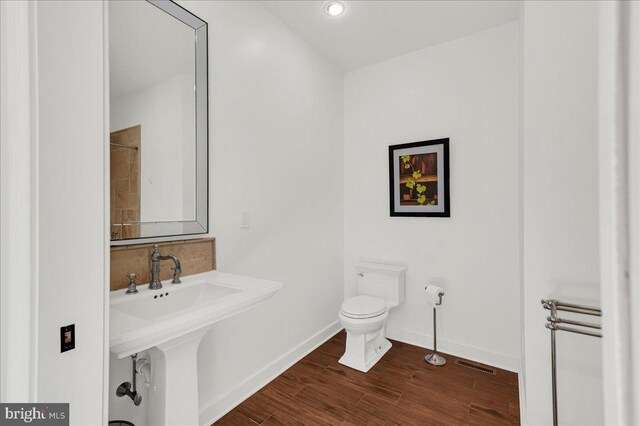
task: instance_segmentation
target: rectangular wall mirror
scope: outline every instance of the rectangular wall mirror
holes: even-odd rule
[[[120,245],[208,233],[208,92],[207,23],[171,1],[109,1],[110,158],[110,215],[112,245]]]

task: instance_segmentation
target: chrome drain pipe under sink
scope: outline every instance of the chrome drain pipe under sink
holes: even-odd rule
[[[132,361],[132,382],[123,382],[116,390],[116,396],[121,397],[127,396],[131,398],[135,406],[139,406],[142,401],[142,395],[139,394],[136,389],[136,379],[137,373],[136,368],[137,358],[137,354],[133,354],[135,355],[131,355]]]

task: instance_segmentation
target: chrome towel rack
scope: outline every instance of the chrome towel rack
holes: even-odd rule
[[[551,338],[551,361],[552,383],[553,424],[553,426],[558,426],[557,382],[556,361],[556,331],[562,331],[601,338],[603,333],[593,330],[601,330],[601,325],[596,323],[566,319],[559,317],[558,312],[563,311],[578,314],[601,317],[601,309],[596,307],[567,303],[552,299],[542,299],[541,301],[543,308],[550,311],[545,327],[550,330]],[[571,325],[566,326],[562,324]]]
[[[110,146],[114,146],[117,147],[130,149],[138,151],[140,147],[136,146],[123,144],[112,142],[110,142]]]

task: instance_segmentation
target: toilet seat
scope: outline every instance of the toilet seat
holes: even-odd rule
[[[376,297],[365,295],[359,295],[351,298],[342,303],[341,314],[348,318],[357,319],[362,319],[373,318],[384,314],[387,310],[387,305],[385,300]]]

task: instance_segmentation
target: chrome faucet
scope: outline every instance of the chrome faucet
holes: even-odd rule
[[[174,261],[175,267],[171,269],[174,271],[172,283],[177,284],[181,283],[180,277],[181,273],[181,266],[179,258],[174,255],[161,255],[159,251],[159,244],[154,244],[154,250],[151,256],[151,281],[149,285],[149,289],[156,290],[162,288],[162,284],[159,278],[160,274],[160,260],[165,260],[170,259]]]

